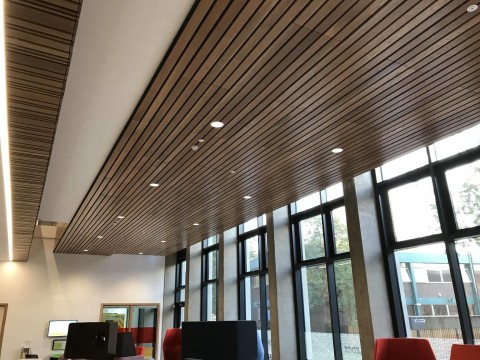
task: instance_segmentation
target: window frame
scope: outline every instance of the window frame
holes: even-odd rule
[[[351,260],[350,251],[346,252],[336,253],[335,242],[335,233],[332,213],[334,210],[345,206],[344,196],[332,200],[328,202],[321,202],[326,199],[322,195],[320,205],[311,208],[297,213],[295,207],[295,203],[289,204],[289,212],[290,234],[292,253],[292,267],[294,283],[295,306],[296,316],[297,350],[299,359],[304,360],[307,358],[307,353],[305,339],[305,314],[302,284],[302,268],[306,267],[322,265],[326,267],[328,292],[330,312],[330,318],[332,330],[332,340],[335,359],[340,360],[343,358],[341,342],[340,317],[338,306],[334,264],[342,261]],[[302,241],[300,227],[300,222],[318,216],[322,217],[324,247],[325,249],[325,255],[317,258],[304,260],[302,258]]]
[[[219,285],[218,276],[218,264],[219,238],[216,234],[216,243],[209,246],[205,246],[208,239],[202,241],[202,255],[201,288],[201,321],[213,321],[208,319],[207,320],[208,294],[207,289],[209,284],[215,284],[216,286],[215,290],[217,294],[216,299],[216,313],[218,317],[218,283]],[[215,275],[215,279],[208,279],[210,263],[208,260],[209,253],[216,252],[217,256],[217,272]]]
[[[441,160],[432,161],[430,153],[430,147],[426,147],[429,163],[421,167],[387,180],[377,182],[375,170],[371,172],[375,185],[375,195],[377,199],[377,210],[383,250],[386,261],[387,272],[394,325],[395,337],[407,337],[407,328],[404,320],[408,317],[408,311],[404,311],[400,286],[399,275],[397,269],[394,251],[425,245],[444,243],[451,277],[451,281],[454,291],[463,341],[467,344],[474,344],[473,332],[460,265],[455,246],[456,241],[468,237],[480,236],[480,226],[461,229],[457,227],[454,210],[447,182],[446,174],[448,170],[480,160],[479,147],[474,148]],[[396,241],[394,232],[392,216],[388,194],[389,190],[418,180],[428,176],[432,181],[441,233],[400,241]]]
[[[181,301],[181,292],[183,289],[185,296],[187,276],[186,275],[187,267],[186,260],[187,262],[186,253],[186,248],[178,252],[177,253],[175,276],[174,304],[174,317],[173,328],[181,328],[182,317],[181,315],[182,309],[185,310],[185,300]],[[185,284],[182,284],[182,263],[185,263]]]
[[[258,227],[243,233],[243,223],[237,227],[237,243],[238,265],[238,312],[240,321],[246,319],[245,279],[259,275],[260,316],[261,328],[261,337],[264,348],[264,360],[268,360],[270,355],[268,351],[268,319],[267,288],[268,265],[267,256],[267,227],[264,223],[265,215],[257,217],[257,223]],[[258,243],[258,256],[259,266],[257,270],[249,271],[246,270],[246,240],[256,236]]]

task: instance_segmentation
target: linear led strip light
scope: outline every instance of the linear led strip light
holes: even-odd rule
[[[8,129],[7,106],[6,79],[5,41],[5,32],[4,9],[4,1],[0,0],[0,145],[2,161],[5,198],[5,202],[7,229],[8,250],[9,260],[13,262],[13,241],[12,208],[11,192],[10,169],[9,146],[9,134]]]

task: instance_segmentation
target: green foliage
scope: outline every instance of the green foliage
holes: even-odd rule
[[[473,179],[469,179],[462,184],[462,191],[460,195],[461,202],[462,204],[460,208],[462,214],[469,215],[473,216],[473,223],[476,225],[480,225],[480,167],[476,167],[474,171],[475,175]]]

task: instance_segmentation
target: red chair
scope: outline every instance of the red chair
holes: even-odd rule
[[[436,360],[436,359],[428,339],[412,338],[382,338],[376,340],[375,349],[375,354],[374,359],[377,360]]]
[[[167,329],[163,343],[163,356],[164,360],[181,360],[181,350],[182,336],[181,329],[175,328]]]
[[[480,346],[478,345],[453,344],[451,350],[450,360],[480,360]]]

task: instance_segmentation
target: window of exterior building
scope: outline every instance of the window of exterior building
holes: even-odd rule
[[[186,249],[177,252],[176,270],[175,283],[175,292],[174,315],[174,327],[180,328],[184,319],[185,297],[186,275]]]
[[[202,242],[202,287],[201,310],[201,321],[216,321],[218,312],[218,271],[217,267],[218,261],[218,236],[212,236]]]
[[[395,319],[399,336],[429,338],[438,360],[449,360],[451,344],[456,343],[480,343],[480,322],[476,321],[480,314],[480,298],[477,285],[480,277],[480,154],[478,146],[480,142],[480,126],[451,137],[421,150],[426,152],[429,162],[406,173],[399,172],[396,177],[380,179],[377,186],[384,236],[391,279],[398,278],[398,283],[390,283],[395,312]]]
[[[290,205],[294,255],[294,263],[297,311],[298,338],[300,346],[300,359],[361,359],[361,352],[349,248],[347,227],[342,185],[340,184],[317,193],[319,202],[310,200],[310,204],[317,204],[313,206],[304,206],[307,201],[301,200]]]
[[[239,317],[242,320],[252,320],[256,321],[258,332],[262,341],[265,352],[265,360],[271,358],[270,308],[267,254],[266,219],[265,215],[256,218],[252,219],[238,227],[239,283],[240,312]]]

